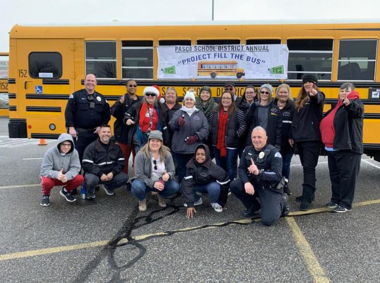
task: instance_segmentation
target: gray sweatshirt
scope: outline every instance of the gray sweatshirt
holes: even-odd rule
[[[63,168],[63,173],[68,181],[73,179],[80,173],[81,167],[78,153],[75,149],[73,140],[71,135],[64,133],[59,136],[57,146],[49,149],[45,154],[42,162],[40,176],[56,179],[58,178],[59,171]],[[70,141],[72,145],[70,150],[66,155],[62,155],[60,151],[60,144],[66,141]]]

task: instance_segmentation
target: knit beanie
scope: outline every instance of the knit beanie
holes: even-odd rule
[[[196,100],[195,97],[194,92],[190,91],[187,91],[184,97],[184,100],[190,98],[188,99],[192,99],[195,103]]]
[[[260,87],[260,91],[264,88],[268,90],[271,96],[272,96],[273,92],[273,87],[269,84],[264,84]]]
[[[307,82],[311,82],[317,85],[318,84],[318,80],[316,75],[312,74],[305,74],[302,78],[303,84],[305,84]]]

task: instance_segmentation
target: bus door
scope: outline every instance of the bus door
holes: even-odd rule
[[[64,112],[66,103],[70,93],[72,93],[76,81],[74,65],[75,51],[74,39],[17,39],[17,59],[15,64],[16,72],[16,103],[10,116],[9,131],[10,137],[19,138],[27,137],[30,138],[56,138],[61,133],[66,131],[64,125]]]

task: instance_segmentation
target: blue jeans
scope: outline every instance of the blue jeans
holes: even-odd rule
[[[237,162],[238,150],[237,148],[227,148],[227,153],[226,157],[222,157],[221,158],[219,149],[216,148],[216,146],[212,146],[215,156],[216,164],[225,170],[228,174],[231,182],[234,180],[237,166]]]
[[[182,180],[186,174],[186,165],[190,159],[194,157],[194,154],[180,154],[172,152],[173,159],[175,160],[177,167],[178,178],[178,182],[181,183],[182,181]]]
[[[282,175],[287,179],[289,180],[290,174],[290,166],[293,154],[292,152],[288,153],[287,153],[283,155],[282,154],[283,162],[282,171]]]
[[[143,181],[137,179],[133,181],[131,191],[134,196],[140,201],[144,200],[146,197],[147,193],[152,191],[156,192],[161,196],[165,198],[176,193],[179,189],[179,185],[176,181],[172,179],[165,183],[164,190],[160,191],[154,188],[151,188],[146,185]]]
[[[221,188],[220,185],[216,182],[212,182],[208,184],[200,186],[195,186],[193,187],[194,197],[194,202],[198,201],[200,197],[200,196],[195,193],[197,192],[204,193],[208,193],[209,195],[210,204],[211,203],[218,203]]]

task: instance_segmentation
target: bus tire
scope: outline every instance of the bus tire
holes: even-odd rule
[[[236,77],[239,79],[244,75],[241,73],[237,73]]]
[[[217,76],[215,72],[212,72],[210,75],[212,79],[213,77],[213,79],[217,77],[215,76]]]

